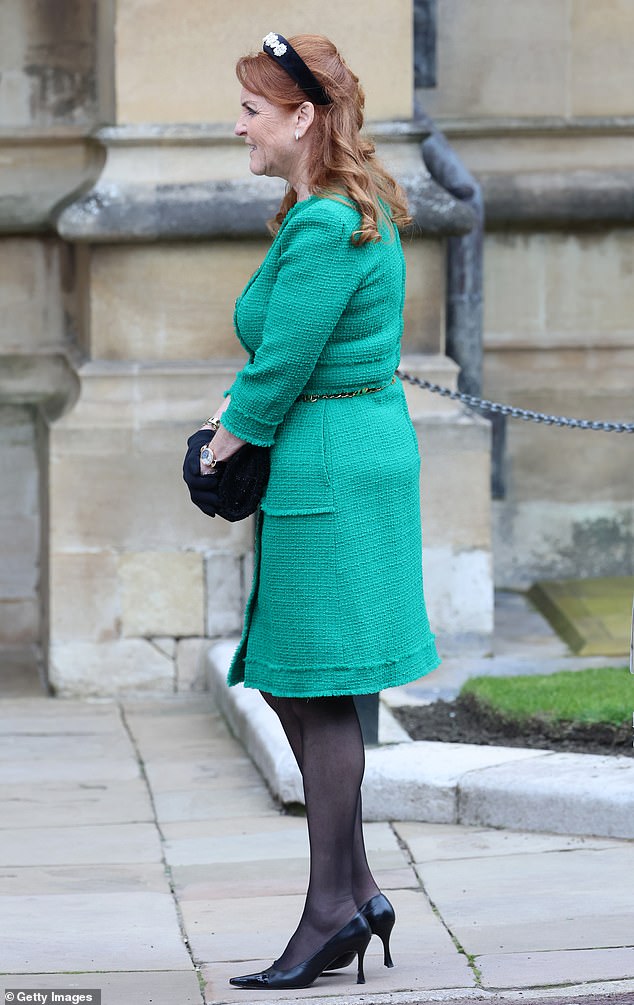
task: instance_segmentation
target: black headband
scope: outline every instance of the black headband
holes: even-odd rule
[[[263,51],[275,60],[299,86],[313,103],[320,105],[332,104],[332,100],[309,68],[297,52],[283,36],[270,31],[263,39]]]

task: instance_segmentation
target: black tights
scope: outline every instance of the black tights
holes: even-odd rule
[[[304,699],[277,697],[263,693],[264,698],[278,716],[302,774],[310,845],[310,874],[304,910],[297,929],[276,964],[283,970],[289,969],[311,956],[328,939],[350,921],[357,909],[379,891],[369,868],[363,839],[360,790],[364,769],[364,750],[360,727],[353,699],[349,696]]]

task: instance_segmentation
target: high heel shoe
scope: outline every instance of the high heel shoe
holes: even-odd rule
[[[352,920],[307,960],[288,970],[277,969],[274,965],[259,973],[230,978],[229,984],[239,988],[250,989],[297,989],[309,987],[334,960],[344,954],[358,957],[357,984],[365,983],[363,964],[364,956],[372,934],[368,922],[360,911],[353,916]]]
[[[394,967],[389,948],[390,935],[395,923],[395,912],[390,902],[383,894],[379,893],[366,902],[359,910],[367,921],[372,933],[380,937],[384,947],[384,965],[389,968]],[[325,969],[329,971],[344,968],[350,965],[354,959],[354,954],[346,953],[339,957]]]

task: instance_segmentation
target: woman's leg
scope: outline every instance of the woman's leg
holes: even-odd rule
[[[310,846],[310,873],[305,905],[298,927],[275,966],[282,970],[288,970],[309,958],[330,938],[348,923],[357,911],[352,884],[354,834],[360,788],[364,767],[364,749],[358,720],[352,697],[346,696],[333,698],[287,699],[276,698],[274,705],[295,752],[300,753]]]
[[[301,773],[302,771],[302,749],[301,724],[292,706],[291,699],[277,697],[261,691],[262,696],[266,702],[277,714]]]
[[[356,904],[360,907],[380,891],[371,872],[367,858],[363,833],[361,795],[359,795],[355,819],[352,853],[352,875],[353,893]],[[303,752],[302,747],[301,722],[293,706],[291,699],[276,697],[266,693],[262,693],[263,698],[276,713],[279,719],[299,768],[302,773]]]
[[[365,904],[380,891],[371,871],[367,858],[363,831],[362,816],[362,804],[361,793],[359,793],[355,822],[353,845],[353,890],[356,903],[360,907]]]

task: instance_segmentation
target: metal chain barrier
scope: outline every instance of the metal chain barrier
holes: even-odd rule
[[[562,427],[598,431],[624,433],[634,433],[634,423],[588,420],[548,414],[490,401],[479,397],[450,389],[418,377],[397,370],[396,375],[402,380],[429,391],[454,400],[458,400],[471,407],[484,411],[529,421]]]

